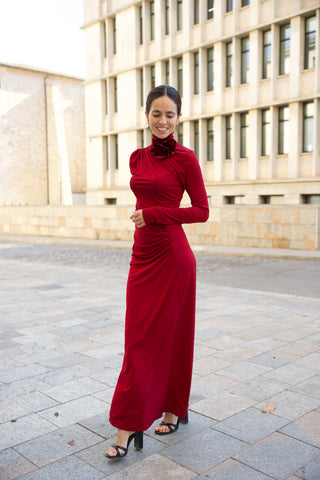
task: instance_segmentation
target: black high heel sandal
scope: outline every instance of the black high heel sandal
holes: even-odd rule
[[[187,424],[189,420],[188,419],[188,412],[187,410],[186,416],[182,418],[183,417],[179,417],[177,422],[176,424],[164,422],[162,422],[158,425],[162,426],[166,426],[170,429],[169,430],[168,432],[155,431],[155,434],[160,435],[167,435],[175,432],[178,430],[179,426],[180,423],[185,424]]]
[[[125,447],[118,445],[112,445],[112,446],[116,451],[116,455],[108,455],[106,452],[105,456],[110,459],[117,458],[121,458],[127,455],[129,446],[132,440],[134,439],[134,447],[138,450],[144,449],[143,448],[143,433],[141,430],[140,432],[136,432],[130,435],[127,442],[127,446]],[[125,453],[121,453],[120,451],[121,450]]]

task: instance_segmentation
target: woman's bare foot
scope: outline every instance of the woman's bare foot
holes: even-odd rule
[[[119,429],[117,433],[116,442],[114,443],[118,446],[122,447],[127,448],[128,439],[130,435],[134,433],[134,432],[127,431]],[[110,446],[106,452],[106,454],[110,457],[115,457],[117,456],[117,452],[115,448],[111,446]],[[120,454],[125,453],[125,451],[123,451],[120,447]]]
[[[175,425],[177,424],[178,420],[179,417],[171,413],[167,412],[165,412],[162,421],[166,423],[171,423]],[[170,433],[170,429],[168,426],[164,425],[157,425],[155,428],[155,432],[166,433]]]

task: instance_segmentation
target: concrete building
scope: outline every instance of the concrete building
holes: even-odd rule
[[[195,150],[201,165],[211,205],[238,204],[256,205],[266,203],[294,205],[320,202],[320,0],[85,0],[86,76],[87,180],[87,203],[92,205],[132,203],[133,199],[128,187],[129,180],[128,157],[133,150],[150,142],[144,111],[145,96],[152,86],[167,83],[179,88],[183,99],[183,117],[176,138],[186,146]]]
[[[86,170],[84,96],[84,88],[82,79],[44,71],[31,67],[0,63],[0,206],[35,205],[62,205],[85,204]]]

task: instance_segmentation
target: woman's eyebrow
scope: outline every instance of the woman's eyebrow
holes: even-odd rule
[[[153,110],[153,113],[163,113],[161,111],[157,110]],[[172,111],[167,111],[165,113],[169,114],[173,114],[176,112]]]

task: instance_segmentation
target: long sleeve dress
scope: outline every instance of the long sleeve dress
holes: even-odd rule
[[[196,281],[196,262],[182,227],[183,223],[206,222],[209,213],[207,197],[198,160],[193,152],[173,140],[175,144],[174,152],[166,159],[155,155],[152,146],[136,150],[130,157],[131,180],[129,185],[136,197],[136,210],[142,209],[146,226],[135,229],[134,242],[127,285],[127,301],[125,331],[125,353],[121,372],[116,387],[110,410],[110,423],[115,427],[129,431],[142,431],[148,429],[157,418],[161,417],[163,412],[169,412],[184,418],[188,405],[191,384],[194,338]],[[181,208],[180,204],[184,191],[188,193],[192,206]]]

